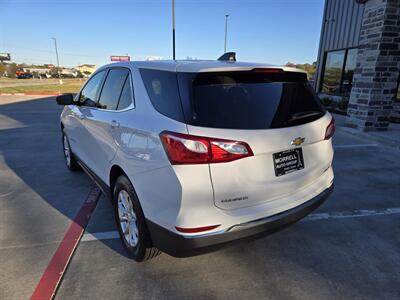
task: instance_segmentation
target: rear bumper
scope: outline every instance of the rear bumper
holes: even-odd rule
[[[177,257],[186,257],[200,254],[212,251],[218,249],[226,244],[234,241],[238,241],[250,238],[258,238],[270,234],[291,224],[303,218],[321,205],[329,196],[333,191],[333,183],[331,186],[315,197],[299,206],[275,215],[243,224],[236,225],[225,231],[193,237],[189,236],[183,236],[170,231],[150,221],[147,222],[154,246],[168,254]]]

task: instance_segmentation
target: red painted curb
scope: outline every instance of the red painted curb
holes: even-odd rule
[[[30,299],[33,300],[37,300],[52,299],[55,295],[58,286],[76,248],[77,247],[87,225],[93,211],[96,206],[99,197],[101,193],[97,187],[93,187],[89,193],[89,194],[64,236],[41,278],[34,291]]]
[[[58,96],[62,94],[57,94],[41,93],[0,93],[0,96],[25,96],[23,95],[32,96]]]

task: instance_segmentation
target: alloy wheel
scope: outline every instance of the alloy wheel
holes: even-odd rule
[[[118,195],[118,215],[121,228],[123,234],[126,242],[132,247],[134,247],[138,244],[139,236],[137,221],[137,218],[133,208],[132,200],[127,191],[121,190]]]
[[[70,167],[71,163],[71,151],[70,151],[68,139],[66,135],[64,135],[63,138],[63,140],[64,154],[67,166]]]

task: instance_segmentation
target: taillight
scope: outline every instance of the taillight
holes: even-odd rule
[[[248,144],[243,142],[190,135],[165,131],[160,134],[160,137],[167,155],[172,165],[173,164],[203,164],[228,162],[247,157],[253,156],[253,152]]]
[[[260,73],[282,73],[283,71],[283,69],[275,68],[255,68],[254,67],[253,72]]]
[[[334,134],[335,130],[335,121],[333,117],[332,118],[332,119],[326,129],[325,136],[325,140],[327,140],[331,138]]]

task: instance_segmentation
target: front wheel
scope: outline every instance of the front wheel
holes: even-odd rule
[[[122,175],[117,179],[114,190],[113,198],[115,218],[121,240],[129,256],[138,262],[146,261],[160,254],[159,250],[151,246],[151,239],[147,229],[146,222],[138,199],[131,183],[127,177]]]

